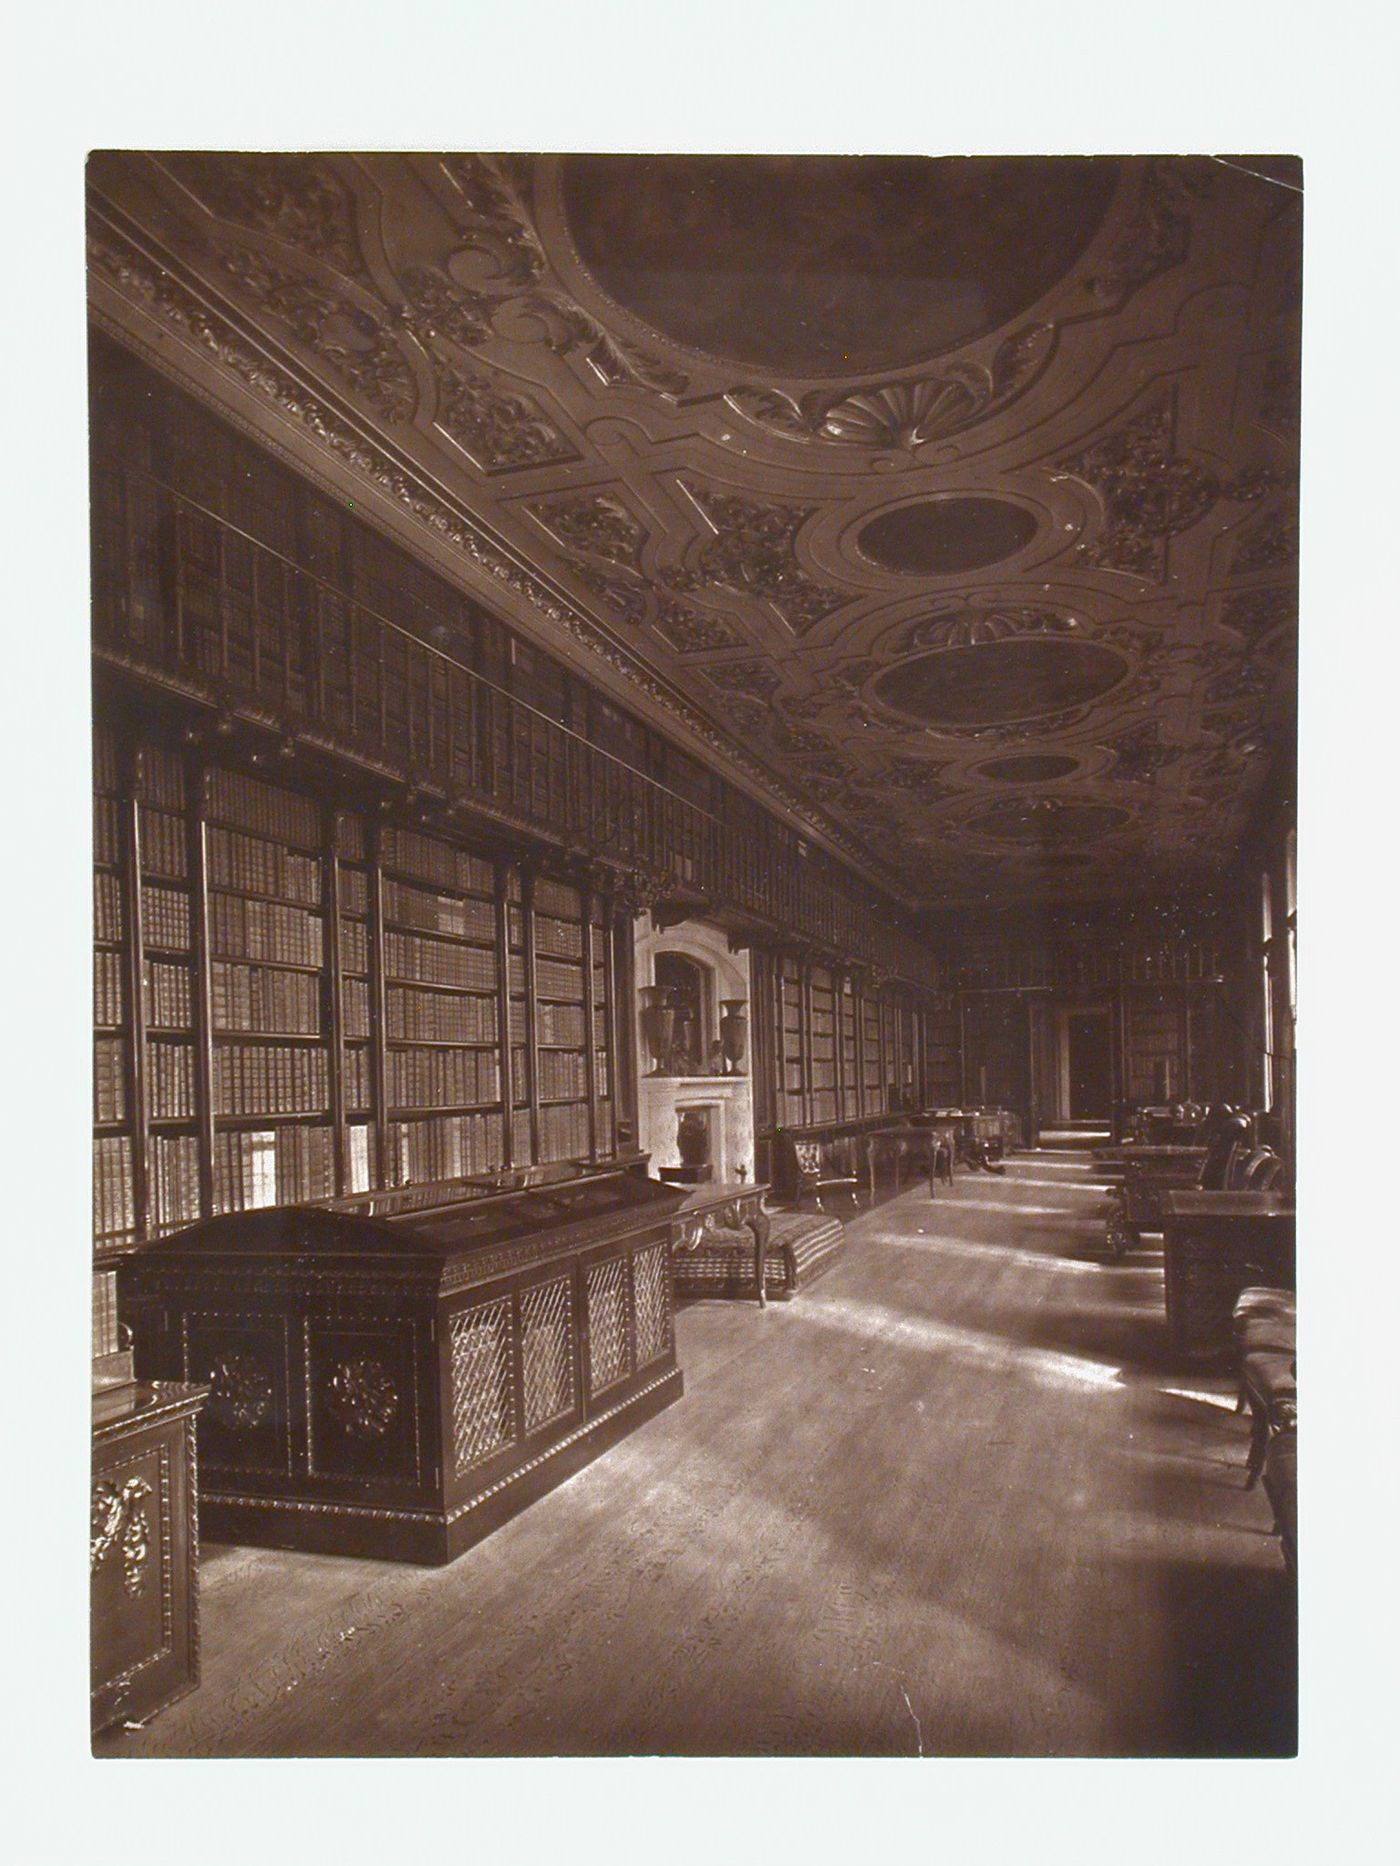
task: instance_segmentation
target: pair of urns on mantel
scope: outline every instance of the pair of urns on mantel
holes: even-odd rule
[[[717,1046],[720,1056],[710,1059],[720,1067],[697,1065],[692,1056],[693,1033],[688,1015],[678,1011],[671,988],[660,984],[640,988],[641,1007],[638,1019],[645,1044],[653,1063],[653,1076],[740,1075],[746,1052],[747,1032],[747,1001],[742,998],[722,999]]]

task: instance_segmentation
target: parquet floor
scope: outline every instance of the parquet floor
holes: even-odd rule
[[[677,1319],[685,1398],[445,1570],[207,1546],[201,1573],[204,1674],[200,1690],[144,1729],[102,1738],[101,1755],[267,1756],[603,1754],[1121,1756],[1290,1754],[1296,1741],[1294,1605],[1262,1494],[1242,1489],[1246,1432],[1225,1378],[1173,1367],[1166,1356],[1160,1254],[1145,1249],[1119,1266],[1095,1258],[1104,1201],[1080,1155],[1017,1155],[1003,1180],[960,1173],[952,1192],[914,1188],[851,1221],[845,1257],[792,1305],[697,1304]]]

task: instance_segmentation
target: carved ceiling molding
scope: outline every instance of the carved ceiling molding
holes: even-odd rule
[[[1056,609],[1036,605],[994,604],[983,607],[966,604],[950,605],[916,623],[897,638],[899,653],[909,653],[1002,640],[1032,634],[1057,634],[1074,635],[1081,632],[1078,618]]]
[[[1281,482],[1281,475],[1263,468],[1248,469],[1226,482],[1177,451],[1175,396],[1170,391],[1077,453],[1056,460],[1054,470],[1077,478],[1096,494],[1104,516],[1098,537],[1075,547],[1079,562],[1160,583],[1165,580],[1169,542],[1204,519],[1220,502],[1253,503]]]
[[[1022,330],[1003,342],[988,366],[969,362],[951,364],[929,374],[844,390],[816,389],[794,398],[776,388],[739,385],[723,397],[736,414],[782,439],[806,443],[823,442],[875,452],[894,451],[912,454],[920,446],[956,435],[1002,411],[1029,389],[1047,368],[1055,350],[1055,327],[1043,324]]]
[[[417,379],[395,334],[387,331],[379,319],[343,293],[327,288],[303,273],[289,271],[257,250],[242,246],[214,246],[218,264],[229,280],[369,403],[377,415],[395,425],[411,419],[419,404]]]
[[[719,651],[742,645],[745,639],[742,633],[726,621],[716,616],[705,615],[664,595],[658,602],[655,626],[669,646],[678,654],[689,655]]]
[[[436,369],[438,400],[434,421],[485,472],[493,474],[573,461],[580,457],[575,447],[530,397],[518,391],[505,391],[482,375],[439,362]]]
[[[1204,162],[1196,168],[1154,160],[1147,163],[1137,204],[1107,258],[1103,270],[1089,280],[1090,289],[1101,303],[1118,308],[1130,295],[1164,273],[1184,263],[1190,253],[1193,208],[1212,194],[1215,176]]]
[[[546,533],[569,553],[579,552],[640,573],[642,568],[642,550],[648,536],[645,528],[623,500],[612,492],[590,491],[567,494],[528,504],[527,510]]]
[[[519,167],[505,158],[499,170],[484,156],[448,154],[438,164],[457,194],[455,219],[461,243],[446,264],[452,281],[474,293],[477,317],[485,328],[474,344],[498,335],[513,341],[543,341],[558,356],[580,356],[603,386],[638,385],[670,398],[686,393],[688,375],[645,350],[611,335],[591,314],[549,280],[552,271],[518,191],[501,170]]]
[[[365,277],[366,271],[357,233],[355,196],[327,160],[313,155],[166,153],[159,162],[213,217],[276,239],[302,253],[322,259],[349,277]]]
[[[1299,531],[1296,510],[1288,506],[1280,505],[1267,509],[1239,532],[1230,573],[1232,577],[1296,567],[1299,549]]]
[[[851,600],[846,593],[815,582],[802,567],[796,555],[796,535],[819,508],[812,506],[781,504],[706,487],[691,478],[682,482],[715,534],[701,544],[690,567],[671,568],[661,574],[672,589],[682,592],[718,587],[734,593],[760,597],[774,608],[793,632],[801,635]]]
[[[209,363],[187,371],[200,394],[328,485],[372,485],[380,512],[418,530],[424,555],[491,579],[522,626],[572,659],[601,654],[600,683],[763,796],[908,905],[980,890],[975,842],[942,839],[943,824],[1040,777],[978,775],[989,758],[1040,758],[1057,791],[1085,802],[1151,798],[1209,849],[1192,801],[1235,777],[1234,835],[1254,808],[1266,760],[1248,748],[1287,729],[1294,605],[1297,300],[1280,255],[1296,198],[1204,160],[1127,158],[1094,237],[1035,298],[931,362],[853,337],[851,355],[904,359],[819,379],[688,347],[652,325],[578,250],[559,157],[371,154],[324,157],[100,157],[91,173],[98,200],[149,255],[146,284],[95,288],[98,319],[174,372],[165,326]],[[891,568],[856,542],[878,514],[965,506],[970,549]],[[940,698],[945,648],[970,689],[1033,669],[1056,713],[1019,720],[1000,691],[988,725]],[[999,501],[1033,511],[1038,530],[1024,553],[977,559],[979,508]],[[1126,887],[1155,861],[1155,841],[1102,865],[1076,861],[1066,883]],[[1096,662],[1075,641],[1122,658],[1123,678],[1080,704]],[[925,670],[879,687],[888,701],[923,692],[919,706],[886,705],[874,689],[881,672],[923,655]],[[657,254],[682,279],[692,255],[659,220]],[[984,867],[989,888],[1023,859],[1007,844]],[[247,396],[272,403],[287,431],[249,409]]]
[[[726,764],[738,767],[783,809],[848,859],[858,871],[907,909],[914,905],[899,878],[868,858],[857,837],[777,779],[736,740],[720,732],[708,718],[669,690],[645,665],[477,530],[460,512],[432,492],[283,369],[248,344],[237,329],[176,278],[168,267],[151,260],[110,222],[89,228],[88,263],[139,315],[148,316],[181,333],[225,377],[267,401],[347,468],[375,486],[413,519],[602,660]]]

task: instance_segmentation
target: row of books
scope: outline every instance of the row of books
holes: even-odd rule
[[[494,895],[495,875],[491,864],[452,845],[418,833],[387,826],[381,836],[380,858],[383,865],[412,878],[487,896]]]
[[[539,1112],[540,1134],[540,1161],[545,1162],[564,1160],[587,1156],[589,1148],[588,1110],[586,1102],[541,1108]]]
[[[211,950],[230,957],[320,968],[323,956],[322,925],[320,916],[297,907],[257,900],[245,900],[235,895],[213,895],[209,904]]]
[[[606,1051],[595,1051],[594,1060],[594,1080],[595,1094],[601,1102],[610,1096],[610,1076],[609,1061]]]
[[[582,900],[578,890],[570,886],[547,877],[539,877],[536,881],[534,892],[534,905],[537,913],[553,915],[568,920],[579,921],[582,916]]]
[[[116,1122],[126,1118],[126,1045],[121,1039],[105,1038],[94,1042],[94,1119],[99,1122]]]
[[[314,803],[306,797],[234,771],[218,768],[209,773],[208,807],[210,815],[231,826],[315,851],[319,849],[321,836],[319,812]]]
[[[333,1136],[330,1127],[305,1126],[292,1128],[219,1133],[215,1138],[214,1167],[214,1202],[217,1211],[237,1211],[331,1197],[335,1193]],[[356,1149],[355,1134],[363,1137],[358,1145],[367,1165],[367,1133],[363,1127],[350,1130],[352,1160]]]
[[[200,1216],[199,1153],[197,1139],[192,1136],[152,1136],[148,1152],[148,1190],[153,1225],[161,1227],[193,1222]]]
[[[497,988],[498,972],[494,951],[479,947],[454,945],[410,934],[386,932],[384,939],[385,975],[398,980],[451,986],[467,989],[493,991]]]
[[[185,823],[182,818],[143,804],[139,814],[140,859],[143,873],[184,880],[188,872],[188,852]]]
[[[192,977],[188,965],[158,960],[146,960],[144,966],[144,1013],[148,1026],[165,1029],[189,1029],[192,1023],[193,1011]]]
[[[495,1050],[451,1049],[416,1049],[390,1050],[386,1057],[386,1080],[389,1105],[399,1108],[432,1107],[465,1107],[500,1099],[500,1063]]]
[[[318,858],[301,854],[275,843],[211,825],[207,841],[209,878],[212,886],[259,896],[286,900],[305,907],[317,907],[321,899],[321,864]]]
[[[369,1035],[369,988],[367,979],[350,977],[342,979],[342,1011],[344,1034],[348,1040],[367,1039]]]
[[[582,1001],[582,979],[580,967],[553,959],[536,957],[536,989],[543,995],[577,1001]]]
[[[542,1003],[536,1009],[536,1040],[543,1044],[583,1045],[585,1040],[584,1013],[581,1006]]]
[[[337,814],[334,835],[335,852],[343,861],[364,861],[366,852],[363,819],[352,813],[342,812]]]
[[[94,874],[94,936],[96,940],[117,943],[124,937],[124,917],[122,909],[121,886],[117,875],[97,869]]]
[[[178,813],[184,810],[186,793],[183,761],[177,753],[155,746],[144,746],[138,760],[136,792],[140,802]]]
[[[431,893],[410,884],[385,879],[382,885],[383,912],[386,920],[414,929],[455,938],[494,942],[496,927],[496,909],[493,901]]]
[[[341,970],[345,972],[364,974],[368,972],[368,931],[366,923],[342,916],[339,923]]]
[[[119,808],[116,800],[111,797],[95,796],[93,802],[93,856],[95,863],[112,867],[119,866],[121,858],[121,842]]]
[[[191,943],[190,900],[185,891],[145,884],[141,890],[142,936],[148,945],[167,950],[189,951]]]
[[[96,950],[94,954],[94,1024],[101,1028],[117,1028],[123,1024],[125,1011],[124,964],[123,954]]]
[[[94,1360],[116,1353],[119,1348],[119,1331],[115,1271],[107,1270],[93,1274],[93,1295],[92,1312],[93,1338],[92,1353]]]
[[[319,979],[313,974],[270,967],[215,961],[210,972],[212,1022],[217,1029],[255,1033],[319,1035],[321,1024]]]
[[[344,1086],[346,1105],[349,1110],[357,1112],[368,1111],[371,1106],[371,1075],[369,1050],[362,1047],[352,1047],[345,1050]]]
[[[221,1043],[214,1048],[214,1112],[218,1115],[263,1115],[325,1112],[329,1102],[328,1054],[321,1048],[253,1044],[237,1045]]]
[[[339,903],[342,912],[353,915],[366,916],[369,910],[368,875],[363,869],[345,866],[343,862],[339,867],[338,876]]]
[[[492,996],[453,996],[401,986],[389,986],[387,993],[388,1036],[392,1039],[426,1042],[495,1043],[498,1035],[497,1004]]]
[[[135,1207],[131,1137],[121,1136],[95,1136],[93,1146],[94,1232],[100,1239],[132,1230],[135,1223]]]
[[[535,916],[535,953],[575,959],[581,958],[583,951],[583,930],[580,925],[550,917],[537,912]]]
[[[146,1096],[148,1112],[152,1119],[192,1119],[194,1115],[194,1054],[192,1046],[186,1043],[154,1042],[146,1049]]]
[[[477,1114],[449,1115],[391,1122],[387,1130],[387,1142],[396,1184],[410,1184],[495,1170],[502,1162],[503,1123],[501,1113],[492,1111]]]
[[[539,1050],[537,1057],[537,1087],[540,1097],[550,1099],[565,1097],[584,1097],[587,1093],[587,1075],[585,1058],[582,1052],[551,1050]]]

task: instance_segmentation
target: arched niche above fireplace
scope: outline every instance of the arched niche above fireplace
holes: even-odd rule
[[[635,977],[638,990],[638,1015],[633,1019],[638,1089],[639,1145],[650,1154],[653,1173],[682,1165],[677,1135],[678,1115],[703,1107],[709,1131],[712,1178],[717,1182],[753,1178],[754,1149],[751,1056],[746,1048],[736,1073],[725,1065],[721,1048],[722,1022],[728,1014],[732,1031],[734,1007],[746,1014],[750,994],[748,953],[731,951],[726,930],[699,920],[689,920],[660,931],[644,918],[635,933]],[[675,1011],[667,1046],[676,1067],[657,1073],[656,1055],[643,1032],[641,1009],[665,997]],[[687,1012],[694,1026],[688,1041],[681,1030]]]

